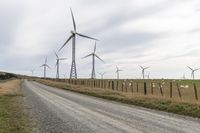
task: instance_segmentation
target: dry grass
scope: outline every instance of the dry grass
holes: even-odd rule
[[[21,91],[21,85],[20,87],[21,81],[19,80],[10,80],[12,81],[2,82],[0,84],[0,95],[13,95],[21,93],[20,89]]]
[[[19,80],[11,80],[9,81],[5,81],[0,83],[0,133],[28,133],[30,130],[29,121],[28,116],[24,110],[23,99],[22,100],[23,96],[21,90],[21,81]]]
[[[159,110],[176,113],[179,114],[191,116],[200,118],[200,102],[191,100],[191,101],[175,98],[171,99],[167,97],[163,97],[159,95],[147,95],[145,96],[141,93],[133,93],[127,92],[129,93],[118,91],[113,91],[109,89],[106,89],[92,88],[75,85],[70,85],[63,82],[58,82],[47,80],[35,80],[37,81],[44,84],[51,86],[68,90],[80,93],[97,97],[103,98],[120,102],[130,104],[136,105]]]

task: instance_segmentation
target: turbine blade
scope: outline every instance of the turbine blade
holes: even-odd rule
[[[100,57],[95,54],[96,57],[103,62],[104,62]]]
[[[118,66],[116,64],[116,69],[119,70]]]
[[[193,70],[191,67],[187,66],[192,72]]]
[[[57,53],[55,52],[54,52],[57,58],[59,58]]]
[[[96,40],[95,42],[94,53],[96,52]]]
[[[47,58],[46,56],[45,63],[46,65],[47,63]]]
[[[147,69],[151,67],[146,67],[143,69]]]
[[[193,71],[198,71],[200,68],[196,69]]]
[[[39,67],[44,67],[46,65],[44,64]]]
[[[94,54],[90,54],[82,58],[83,59],[93,55]]]
[[[145,69],[140,65],[138,66],[142,69]]]
[[[46,65],[50,70],[51,68],[51,67],[47,65]]]
[[[72,9],[70,8],[72,18],[73,22],[74,31],[76,31],[76,25],[73,13]]]
[[[75,33],[78,35],[82,37],[94,40],[99,41],[99,40],[85,35],[79,33]]]
[[[59,58],[59,60],[67,60],[67,58]]]
[[[67,43],[75,36],[73,35],[71,35],[68,39],[59,50],[60,51],[64,48]]]

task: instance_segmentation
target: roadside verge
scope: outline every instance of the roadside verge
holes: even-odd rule
[[[29,133],[31,128],[30,127],[30,122],[28,116],[25,111],[24,109],[23,100],[23,95],[21,89],[21,81],[19,80],[8,80],[0,83],[0,133]]]

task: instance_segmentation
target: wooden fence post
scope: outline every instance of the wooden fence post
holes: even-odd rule
[[[145,81],[144,84],[144,95],[147,95],[147,85]]]
[[[171,81],[170,84],[170,97],[171,99],[173,95],[172,91],[173,85]]]
[[[124,89],[124,82],[122,82],[122,93]]]
[[[177,86],[179,97],[181,98],[182,97],[179,85],[177,82]]]
[[[198,100],[198,96],[196,84],[194,82],[194,89],[195,95],[195,99]]]
[[[118,92],[118,86],[119,84],[117,79],[116,84],[116,89]]]
[[[131,88],[133,94],[133,80],[131,83]]]
[[[136,90],[137,88],[137,94],[139,91],[139,85],[137,81]]]
[[[114,90],[114,81],[112,81],[112,90]]]
[[[154,90],[154,83],[151,83],[151,93],[153,96]]]
[[[110,81],[108,81],[108,89],[110,89]]]
[[[159,83],[160,92],[163,97],[163,89],[161,83]]]
[[[127,93],[128,91],[127,79],[125,82],[125,89]]]

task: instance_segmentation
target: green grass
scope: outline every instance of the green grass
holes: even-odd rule
[[[79,86],[69,85],[65,83],[61,82],[50,81],[46,80],[35,80],[37,81],[44,84],[55,87],[60,88],[71,91],[96,97],[102,98],[119,102],[133,105],[140,106],[152,109],[163,111],[184,115],[200,118],[200,106],[199,102],[184,101],[179,99],[171,99],[164,97],[148,96],[150,95],[145,96],[141,94],[133,93],[135,94],[121,92],[119,91],[114,91],[107,89],[103,89],[91,88]]]
[[[29,126],[29,122],[27,114],[24,112],[23,107],[22,99],[23,95],[19,94],[9,94],[7,95],[0,95],[0,133],[28,133],[30,130]]]

